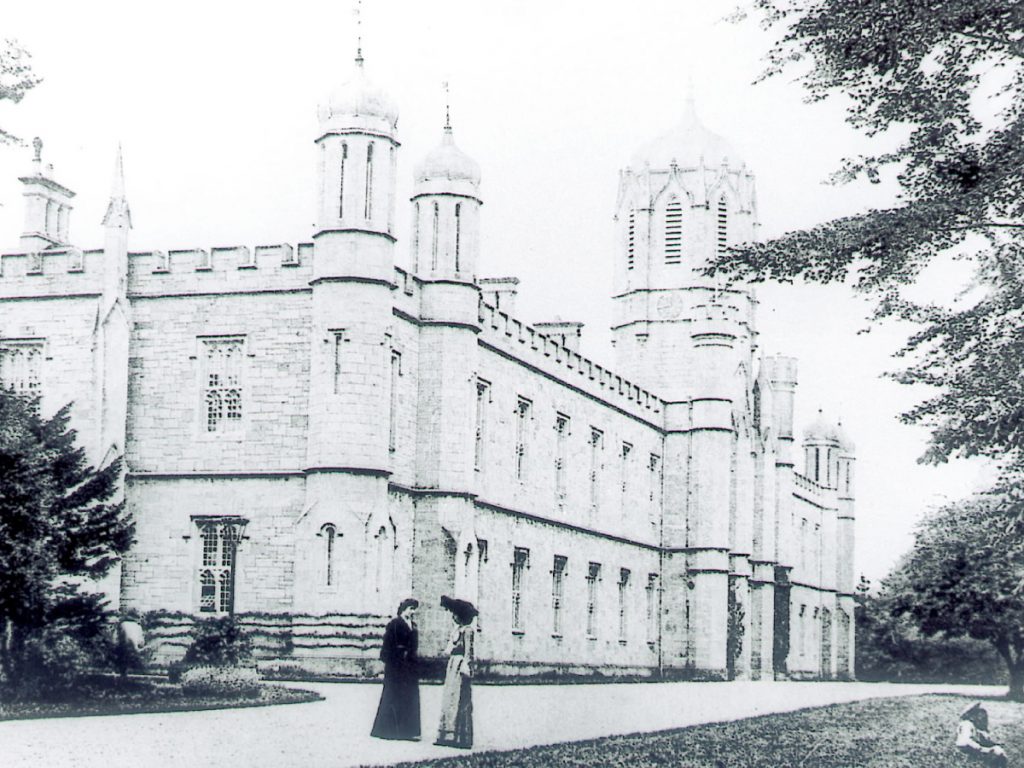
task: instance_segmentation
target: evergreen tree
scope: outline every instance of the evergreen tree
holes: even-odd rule
[[[99,641],[102,610],[101,599],[82,587],[85,580],[106,575],[132,543],[133,528],[122,503],[115,502],[120,474],[119,460],[98,470],[89,466],[83,450],[75,445],[75,431],[69,428],[69,405],[47,420],[38,416],[37,403],[0,388],[0,631],[0,670],[10,686],[26,686],[33,675],[45,674],[48,666],[63,666],[55,656],[65,656],[66,665],[74,666],[74,656],[86,659]]]

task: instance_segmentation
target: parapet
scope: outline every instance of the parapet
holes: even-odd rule
[[[560,340],[547,335],[488,304],[481,298],[479,305],[480,338],[529,365],[533,366],[566,383],[637,417],[660,426],[665,404],[660,398],[563,345]]]

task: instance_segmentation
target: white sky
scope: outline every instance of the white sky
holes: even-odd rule
[[[737,25],[720,20],[732,9],[731,2],[535,0],[364,0],[363,33],[368,75],[388,90],[401,109],[397,261],[409,265],[406,224],[413,166],[439,140],[444,118],[443,80],[449,80],[456,142],[483,166],[482,276],[520,276],[519,316],[530,323],[554,317],[585,321],[583,353],[610,362],[612,222],[618,171],[640,145],[669,128],[681,115],[687,80],[692,77],[698,111],[707,126],[730,140],[756,175],[762,233],[767,237],[890,201],[892,188],[822,185],[841,157],[870,151],[871,144],[844,125],[841,104],[805,105],[800,87],[789,76],[752,86],[771,38],[752,21]],[[70,236],[81,247],[98,247],[117,142],[124,147],[126,183],[134,224],[130,247],[135,250],[308,241],[313,220],[315,108],[350,72],[355,44],[354,0],[276,4],[184,0],[167,4],[94,2],[11,3],[4,10],[2,37],[14,37],[33,53],[35,69],[46,80],[17,106],[0,101],[0,125],[27,140],[40,134],[58,180],[78,192]],[[857,571],[877,581],[909,546],[914,522],[929,507],[977,490],[985,475],[980,464],[917,465],[927,433],[896,423],[895,416],[922,394],[880,378],[903,335],[896,327],[859,335],[867,309],[846,287],[760,287],[762,349],[800,358],[796,426],[810,423],[819,407],[841,417],[858,448]],[[0,146],[0,249],[14,250],[23,223],[19,176],[28,169],[31,150]],[[935,287],[947,288],[956,275],[933,274]]]

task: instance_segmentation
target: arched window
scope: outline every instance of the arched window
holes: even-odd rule
[[[340,174],[339,179],[339,218],[344,218],[344,195],[345,183],[346,165],[348,153],[347,143],[343,142],[341,148]]]
[[[382,590],[385,571],[386,560],[388,556],[387,549],[387,530],[385,526],[381,526],[376,535],[375,589],[379,594]]]
[[[332,586],[334,582],[334,556],[337,534],[335,526],[331,524],[327,524],[322,527],[321,534],[324,539],[324,553],[325,575],[324,579],[326,586]]]
[[[755,435],[760,435],[762,418],[761,401],[761,393],[759,383],[755,381],[752,392],[752,418]]]
[[[460,251],[461,229],[461,203],[457,203],[455,206],[455,235],[454,252],[455,270],[457,273],[460,269]]]
[[[726,199],[723,195],[718,201],[717,214],[717,235],[716,250],[718,254],[724,254],[728,247],[728,208]]]
[[[370,142],[367,148],[365,190],[365,218],[368,219],[372,218],[373,175],[373,165],[374,143]]]
[[[438,256],[439,224],[439,210],[438,203],[433,203],[433,218],[432,241],[432,250],[431,269],[437,270]]]
[[[635,211],[631,210],[628,217],[627,242],[627,270],[633,270],[635,261],[635,242],[636,216]]]
[[[664,227],[664,242],[665,264],[670,265],[680,264],[681,259],[681,239],[682,207],[678,198],[672,197],[666,205]]]

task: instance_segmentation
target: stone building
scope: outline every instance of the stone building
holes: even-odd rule
[[[755,180],[724,140],[702,127],[689,103],[681,126],[640,150],[620,177],[616,221],[614,367],[604,367],[579,355],[580,324],[562,320],[530,326],[515,317],[516,278],[479,278],[480,167],[455,146],[451,126],[415,171],[409,272],[396,267],[397,108],[368,79],[360,56],[352,77],[319,111],[316,225],[308,243],[129,251],[130,216],[119,162],[101,249],[81,250],[68,240],[72,194],[37,157],[23,183],[27,213],[20,248],[2,255],[0,285],[0,376],[6,385],[40,396],[44,413],[73,401],[73,423],[95,463],[125,457],[125,496],[137,524],[137,540],[120,573],[122,606],[155,614],[153,635],[165,659],[179,653],[192,617],[233,613],[253,632],[263,663],[346,674],[374,672],[381,629],[402,596],[421,599],[421,651],[427,657],[440,654],[449,621],[436,603],[443,592],[472,599],[481,609],[478,650],[484,671],[500,675],[555,673],[722,678],[850,677],[853,666],[853,451],[839,427],[820,421],[806,433],[801,473],[793,427],[796,362],[759,353],[753,291],[711,282],[698,269],[717,250],[757,236]]]

